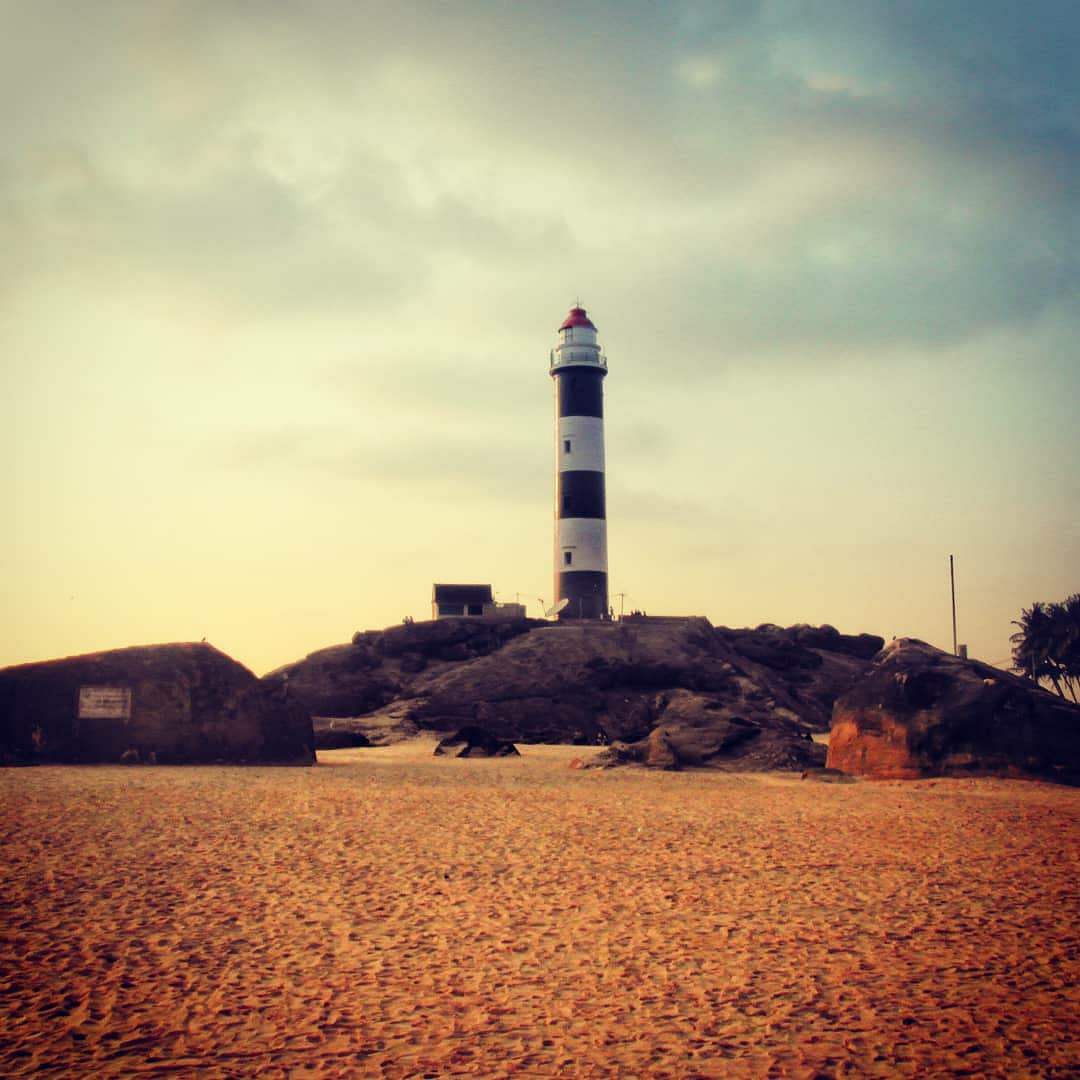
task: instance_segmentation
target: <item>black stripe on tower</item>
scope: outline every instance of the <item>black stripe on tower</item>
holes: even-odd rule
[[[558,476],[559,493],[558,512],[559,518],[605,518],[605,478],[602,472],[586,470],[561,471]]]
[[[571,367],[556,373],[556,381],[558,389],[558,414],[560,418],[575,416],[603,417],[603,400],[602,381],[605,373],[600,369],[594,369],[579,367]]]
[[[564,617],[594,619],[602,618],[608,613],[607,574],[603,572],[589,571],[564,571],[558,573],[558,595],[570,601],[564,610]]]

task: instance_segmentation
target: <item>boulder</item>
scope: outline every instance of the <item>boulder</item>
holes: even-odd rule
[[[284,691],[262,685],[249,670],[205,642],[134,647],[0,669],[0,760],[69,763],[125,762],[134,764],[233,763],[311,764],[315,761],[313,730],[309,714]]]
[[[490,619],[460,618],[443,619],[400,624],[378,632],[358,635],[353,639],[369,642],[376,651],[387,657],[398,656],[407,653],[445,660],[458,661],[485,654],[536,627],[546,625],[542,620],[494,618]]]
[[[644,745],[641,762],[648,767],[672,771],[682,768],[682,762],[677,754],[667,731],[663,726],[654,729],[644,741]]]
[[[338,741],[343,745],[346,738],[354,740],[347,745],[360,746],[384,746],[404,741],[418,735],[421,729],[412,717],[412,703],[405,701],[392,703],[368,714],[354,717],[312,717],[317,749],[338,748],[325,745],[323,740]]]
[[[1075,783],[1080,779],[1080,708],[1036,687],[1027,681],[976,661],[959,659],[918,640],[901,638],[881,650],[864,679],[835,702],[827,765],[849,774],[881,779],[914,779],[924,777],[982,775],[1039,777]]]
[[[824,746],[814,742],[809,734],[798,734],[788,731],[764,728],[755,738],[740,745],[729,755],[721,755],[709,762],[710,767],[730,772],[770,772],[774,771],[801,772],[825,765],[826,750]]]
[[[315,746],[316,750],[329,750],[370,747],[372,743],[364,732],[353,727],[350,718],[340,721],[332,719],[319,718],[313,721]]]
[[[759,736],[766,719],[758,722],[738,714],[754,710],[745,708],[746,702],[733,703],[683,690],[675,690],[658,701],[658,712],[662,727],[655,729],[664,731],[669,745],[681,764],[692,765],[703,765],[720,755],[731,753],[740,744]],[[789,720],[784,726],[789,726],[801,736],[801,726]]]
[[[865,661],[872,660],[885,644],[884,639],[876,635],[867,634],[849,635],[842,634],[834,627],[827,624],[817,627],[804,624],[800,624],[778,632],[783,636],[789,637],[796,644],[812,649],[828,652],[844,654]]]
[[[495,757],[518,756],[519,752],[514,744],[499,739],[483,728],[469,726],[461,729],[455,733],[442,739],[435,748],[434,755],[449,755],[460,758],[475,757]]]
[[[756,728],[746,737],[705,759],[696,753],[689,757],[682,757],[676,735],[668,728],[657,728],[645,739],[630,744],[616,742],[583,764],[583,768],[609,768],[622,765],[634,764],[671,771],[693,766],[731,772],[808,771],[819,768],[825,762],[825,748],[808,739],[786,733]]]
[[[773,707],[744,699],[723,700],[680,689],[658,697],[655,708],[660,723],[646,737],[630,743],[616,742],[592,759],[587,766],[604,768],[625,764],[638,764],[653,768],[672,770],[693,766],[739,771],[802,770],[823,765],[826,749],[813,742],[811,733],[796,717],[769,711]]]

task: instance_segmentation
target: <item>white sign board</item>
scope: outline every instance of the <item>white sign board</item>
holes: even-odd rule
[[[131,689],[126,687],[94,686],[81,686],[79,693],[78,718],[127,719],[131,714]]]

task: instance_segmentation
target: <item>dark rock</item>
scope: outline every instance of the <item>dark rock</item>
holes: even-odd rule
[[[884,647],[884,639],[876,635],[863,633],[858,635],[841,635],[840,646],[831,651],[845,653],[857,659],[869,661]]]
[[[395,702],[371,713],[356,717],[312,717],[317,749],[339,748],[347,737],[355,740],[346,745],[359,746],[383,746],[403,741],[418,735],[421,729],[412,717],[411,702]],[[332,746],[324,743],[327,739],[340,744]]]
[[[666,730],[661,726],[652,731],[646,739],[642,761],[647,767],[673,771],[682,768],[682,763],[674,748]]]
[[[897,639],[881,651],[867,675],[835,703],[828,755],[828,766],[855,775],[884,779],[908,779],[937,776],[987,775],[1040,777],[1072,783],[1080,782],[1080,708],[1034,686],[1030,682],[975,661],[960,659],[914,639]]]
[[[663,702],[660,720],[669,744],[681,763],[687,765],[705,765],[720,755],[730,754],[741,744],[760,735],[761,726],[737,714],[721,701],[683,690],[676,690]],[[803,730],[796,724],[788,722],[787,726],[800,738]]]
[[[785,761],[784,767],[820,764],[824,750],[795,746],[812,731],[828,731],[834,699],[853,685],[869,665],[855,655],[881,639],[843,635],[831,627],[794,627],[787,630],[766,624],[755,630],[714,629],[705,618],[560,625],[524,620],[506,622],[462,619],[408,624],[356,635],[352,644],[323,650],[266,677],[265,681],[288,692],[313,712],[317,732],[330,721],[339,726],[344,718],[376,746],[425,730],[446,731],[474,725],[507,742],[558,742],[585,745],[638,744],[659,726],[681,765],[715,764],[726,761]]]
[[[820,666],[824,654],[846,657],[865,662],[869,662],[884,645],[883,638],[871,634],[844,635],[831,626],[797,625],[786,629],[768,624],[764,624],[754,630],[717,628],[716,633],[731,647],[742,655],[779,671],[791,671],[799,668],[812,670]]]
[[[329,750],[370,747],[372,744],[367,735],[351,726],[349,720],[339,720],[331,719],[327,722],[324,718],[319,718],[320,722],[314,722],[315,750]]]
[[[263,677],[263,684],[279,694],[297,702],[313,716],[337,717],[358,715],[375,710],[394,700],[401,688],[401,681],[396,666],[388,669],[366,641],[356,644],[334,646],[312,653],[303,660],[280,668]]]
[[[778,634],[755,633],[729,636],[728,641],[740,655],[779,672],[788,672],[800,668],[811,668],[820,666],[821,658],[810,649],[799,645],[789,637]]]
[[[821,765],[825,759],[825,748],[814,743],[807,730],[795,719],[767,714],[756,720],[737,715],[723,702],[680,689],[663,696],[656,705],[660,723],[645,738],[631,743],[617,742],[594,757],[585,767],[605,768],[623,764],[640,764],[648,767],[672,770],[693,766],[724,769],[732,771],[800,770]]]
[[[825,759],[825,748],[813,742],[781,732],[757,729],[747,738],[742,739],[704,759],[696,753],[689,759],[681,756],[676,733],[666,728],[657,728],[645,739],[632,744],[614,743],[585,763],[585,768],[606,768],[629,764],[637,764],[671,771],[690,766],[700,766],[731,772],[800,771],[821,767]]]
[[[737,689],[735,670],[704,620],[682,620],[677,623],[630,625],[597,624],[547,626],[515,639],[496,652],[464,664],[426,673],[414,682],[411,691],[426,700],[417,714],[420,723],[429,727],[446,718],[487,727],[500,737],[514,740],[571,742],[592,745],[614,739],[629,741],[645,737],[656,724],[655,700],[657,691],[689,684]]]
[[[135,647],[7,668],[0,671],[0,759],[64,763],[132,762],[172,764],[213,762],[303,764],[314,763],[312,720],[302,707],[277,690],[260,683],[249,670],[206,643]]]
[[[616,740],[603,750],[588,760],[574,759],[578,764],[573,767],[586,769],[597,768],[607,768],[644,763],[646,751],[646,741],[642,740],[631,744]]]
[[[387,658],[411,651],[433,656],[454,646],[466,643],[473,645],[482,641],[489,645],[494,642],[502,644],[538,626],[546,625],[541,620],[519,619],[494,619],[490,620],[461,618],[408,623],[388,628],[375,638],[373,647]],[[472,654],[467,650],[456,654],[465,660]]]
[[[470,726],[462,728],[454,734],[443,739],[438,743],[434,751],[435,756],[449,754],[458,758],[477,757],[495,757],[518,756],[519,752],[514,744],[499,739],[484,729]]]
[[[709,762],[710,767],[735,772],[803,771],[825,765],[826,748],[812,741],[782,730],[762,729],[756,738],[738,746],[730,755],[720,755]]]
[[[844,654],[866,661],[871,660],[884,646],[884,639],[876,635],[865,634],[853,635],[840,634],[835,627],[827,625],[817,627],[801,624],[779,632],[787,636],[799,645],[813,649]]]
[[[305,707],[313,717],[352,717],[374,712],[407,695],[417,676],[426,671],[433,673],[495,650],[543,622],[525,619],[446,619],[434,621],[405,623],[382,630],[357,633],[351,643],[318,650],[299,661],[274,670],[262,678],[264,682],[277,689],[287,686],[289,694]]]
[[[436,651],[436,657],[441,660],[449,662],[460,662],[474,658],[478,654],[465,643],[456,643],[458,644],[448,645]]]

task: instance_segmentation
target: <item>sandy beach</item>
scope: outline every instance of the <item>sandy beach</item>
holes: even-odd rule
[[[1032,783],[988,780],[819,784],[793,776],[574,770],[575,747],[523,747],[523,758],[486,761],[431,758],[429,741],[384,749],[323,753],[316,769],[44,767],[0,771],[3,853],[0,869],[0,1072],[6,1075],[390,1076],[1074,1076],[1080,1065],[1080,791]]]

